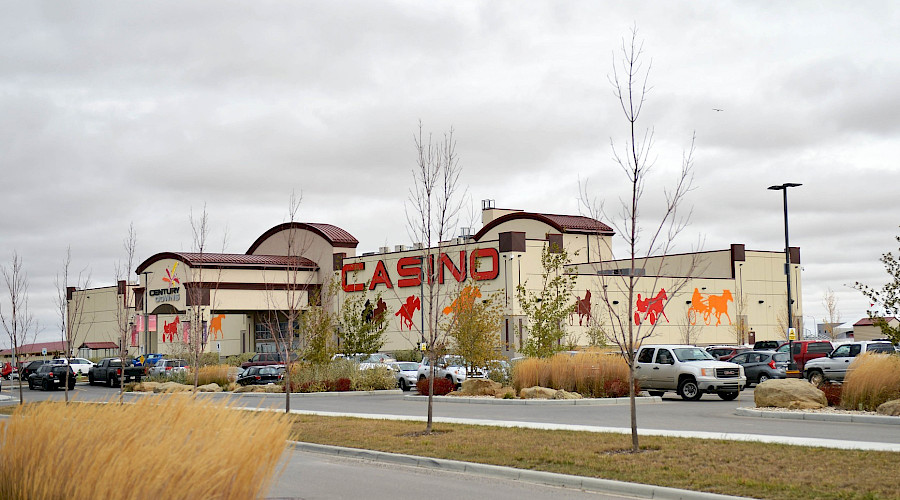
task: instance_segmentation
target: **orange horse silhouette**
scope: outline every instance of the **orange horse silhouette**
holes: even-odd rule
[[[710,325],[712,314],[716,319],[715,327],[721,324],[721,315],[725,314],[728,319],[729,326],[733,322],[728,311],[728,302],[734,300],[730,290],[725,289],[721,295],[708,294],[706,300],[696,287],[692,295],[692,303],[691,307],[688,311],[688,318],[691,325],[696,324],[698,316],[702,316],[706,325]]]
[[[655,325],[657,319],[661,316],[669,321],[664,311],[665,301],[667,297],[665,289],[661,288],[655,297],[644,299],[641,298],[640,292],[637,297],[636,306],[637,310],[634,314],[634,320],[636,325],[640,325],[642,320],[649,319],[650,325]],[[642,318],[641,313],[644,313]]]
[[[453,301],[451,305],[443,309],[443,314],[447,315],[452,312],[456,315],[460,310],[470,309],[474,306],[475,300],[482,297],[482,295],[478,287],[465,286],[461,291],[458,297]]]
[[[407,329],[411,330],[413,325],[412,317],[416,310],[421,309],[421,303],[419,298],[415,295],[407,297],[407,298],[405,303],[401,305],[395,316],[400,316],[401,319],[400,326],[401,331],[405,325]]]
[[[177,315],[171,323],[164,322],[163,331],[162,342],[166,342],[167,337],[169,342],[174,342],[175,335],[177,334],[177,329],[180,318]]]
[[[580,327],[585,319],[590,323],[591,315],[591,294],[590,290],[586,290],[584,298],[576,296],[576,306],[570,314],[569,317],[569,324],[574,326],[574,315],[577,314],[579,318],[578,323]]]
[[[210,323],[209,330],[209,334],[212,335],[213,339],[218,339],[218,336],[221,334],[224,340],[224,335],[222,331],[222,321],[226,315],[221,314],[215,316],[211,318]]]

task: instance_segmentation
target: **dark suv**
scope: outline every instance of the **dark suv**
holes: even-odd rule
[[[35,373],[42,365],[50,363],[50,360],[37,360],[26,363],[22,369],[20,375],[20,379],[24,380],[28,380],[31,374]]]
[[[285,364],[283,353],[257,353],[248,361],[241,364],[241,369],[245,369],[252,366],[264,366],[281,364]],[[297,353],[291,352],[290,357],[291,362],[296,362],[298,359]]]
[[[74,389],[75,385],[75,375],[72,369],[66,365],[56,365],[44,364],[39,367],[37,371],[28,377],[28,382],[29,390],[39,386],[45,391],[58,388],[65,387],[67,373],[68,371],[68,385],[70,390]]]

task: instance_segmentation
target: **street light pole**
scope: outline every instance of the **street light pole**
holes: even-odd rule
[[[779,190],[783,191],[784,228],[785,236],[785,266],[784,270],[786,277],[787,305],[788,335],[790,356],[788,370],[793,371],[797,369],[793,353],[793,339],[791,339],[789,333],[793,325],[791,290],[790,265],[790,253],[788,223],[788,209],[787,194],[788,188],[797,187],[803,185],[798,183],[783,183],[785,184],[769,186],[768,190]]]
[[[144,275],[144,294],[143,298],[144,312],[144,331],[143,335],[144,339],[144,350],[143,354],[145,355],[149,353],[149,318],[148,311],[149,289],[149,275],[153,273],[145,270],[142,274]]]

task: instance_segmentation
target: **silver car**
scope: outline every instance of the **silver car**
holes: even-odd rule
[[[395,362],[390,363],[389,365],[393,371],[399,387],[403,391],[409,391],[411,388],[416,386],[417,380],[417,374],[420,364],[416,362]]]
[[[187,369],[187,362],[182,359],[161,359],[152,367],[151,367],[148,373],[151,376],[159,376],[161,375],[170,377],[178,373],[185,372]]]

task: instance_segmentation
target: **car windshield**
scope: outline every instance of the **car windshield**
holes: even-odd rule
[[[679,361],[684,362],[691,361],[714,360],[715,358],[701,348],[677,348],[673,350]]]
[[[171,360],[167,362],[168,367],[169,366],[176,367],[185,367],[186,365],[186,361],[184,360],[178,359],[176,360]]]
[[[461,356],[455,355],[448,355],[444,357],[444,364],[447,366],[465,366],[464,360]]]
[[[263,367],[262,369],[261,367],[258,373],[261,375],[275,375],[279,374],[276,368],[268,367]]]
[[[396,364],[398,366],[400,370],[405,371],[416,371],[418,368],[419,364],[414,362],[401,362]]]
[[[785,352],[779,352],[774,354],[774,360],[777,362],[788,362],[789,360],[789,354]]]

